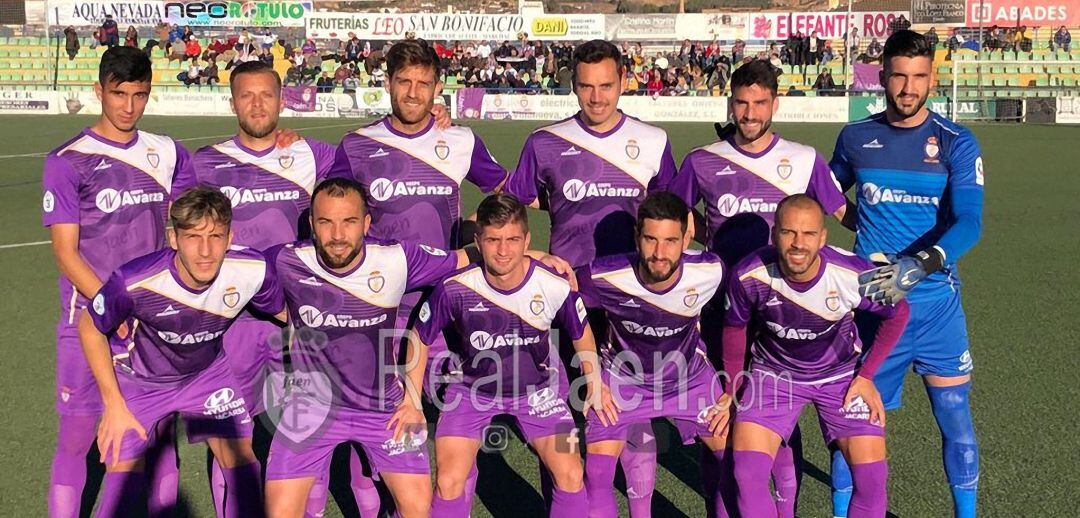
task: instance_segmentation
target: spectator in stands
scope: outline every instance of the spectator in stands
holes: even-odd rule
[[[239,36],[238,41],[241,45],[242,44],[254,43],[249,31],[247,28],[243,28]]]
[[[199,43],[197,38],[193,35],[188,37],[188,39],[185,48],[185,57],[193,60],[197,59],[202,53],[202,49]]]
[[[832,48],[832,41],[824,41],[824,47],[821,52],[821,63],[826,64],[832,61],[834,57],[834,52]]]
[[[279,39],[278,42],[283,48],[283,55],[284,59],[289,60],[293,60],[295,55],[295,50],[293,45],[291,41],[286,42],[284,39]]]
[[[558,83],[559,93],[568,94],[572,91],[572,72],[570,69],[569,62],[564,60],[560,63],[560,67],[556,75],[556,82]]]
[[[119,41],[118,26],[111,14],[107,14],[100,28],[100,34],[102,38],[102,44],[110,48],[115,46],[119,46]]]
[[[385,71],[379,66],[374,68],[371,73],[371,78],[369,82],[369,86],[374,87],[383,87],[385,79]]]
[[[271,32],[270,28],[264,28],[262,33],[261,40],[261,47],[268,52],[272,49],[276,38]]]
[[[954,28],[946,44],[948,52],[947,51],[946,60],[952,60],[952,53],[963,47],[965,39],[958,28]]]
[[[186,86],[189,87],[194,84],[198,85],[200,81],[200,75],[201,71],[196,58],[191,58],[189,67],[186,72],[182,72],[179,76]]]
[[[315,43],[313,39],[307,39],[301,48],[301,53],[305,55],[311,54],[315,54],[317,52],[317,48]]]
[[[1001,48],[1003,44],[1004,37],[1001,30],[997,25],[993,25],[985,34],[983,42],[983,49],[990,51]]]
[[[649,71],[648,80],[646,84],[646,94],[653,96],[661,95],[662,92],[665,87],[660,69],[654,65],[654,67]]]
[[[76,30],[72,26],[68,26],[63,33],[65,37],[65,49],[68,56],[69,56],[69,60],[74,60],[78,53],[80,46],[79,36]]]
[[[344,93],[348,94],[355,93],[360,87],[360,83],[359,79],[355,76],[351,76],[343,80],[342,85]]]
[[[745,55],[745,42],[740,39],[736,39],[734,44],[732,48],[732,62],[740,62]]]
[[[936,49],[939,42],[939,38],[936,32],[936,27],[931,27],[928,32],[925,33],[924,36],[927,42],[931,49]]]
[[[355,33],[349,32],[349,38],[345,46],[345,52],[346,62],[354,64],[359,63],[363,46],[361,42],[357,37]]]
[[[852,27],[850,34],[846,36],[847,46],[847,50],[851,56],[858,56],[860,52],[861,39],[859,35],[857,27]]]
[[[186,43],[190,38],[194,37],[194,33],[190,26],[183,26],[181,40]]]
[[[213,86],[219,84],[220,80],[218,75],[219,69],[216,61],[211,60],[200,72],[200,80],[201,84]]]
[[[528,94],[538,94],[542,93],[542,86],[539,80],[538,81],[534,74],[530,74],[526,73],[523,77],[525,80],[524,87]]]
[[[317,89],[315,90],[319,93],[331,93],[334,88],[334,80],[330,78],[327,72],[322,72],[317,81],[316,84]]]
[[[283,86],[298,86],[301,84],[302,74],[300,66],[294,64],[288,68],[283,82]]]
[[[273,67],[274,61],[274,56],[271,49],[264,48],[260,49],[259,60],[265,64],[269,66]]]
[[[832,95],[836,89],[836,85],[831,75],[830,69],[828,67],[824,67],[819,74],[812,87],[819,95]]]
[[[873,38],[871,42],[867,48],[867,56],[872,60],[880,60],[883,53],[883,47],[877,38]]]
[[[888,24],[888,30],[890,35],[898,31],[902,30],[906,30],[910,28],[911,24],[906,18],[902,13],[901,15]]]
[[[316,53],[306,54],[304,60],[304,64],[302,70],[302,80],[306,85],[314,84],[322,71],[322,67],[323,59]]]
[[[1054,35],[1050,46],[1051,50],[1059,49],[1069,53],[1071,50],[1071,34],[1063,24]]]
[[[139,44],[139,38],[137,30],[134,26],[129,26],[129,28],[126,32],[125,37],[125,46],[138,48]]]
[[[804,96],[807,94],[801,90],[797,89],[795,85],[790,85],[788,90],[785,95],[788,96]]]

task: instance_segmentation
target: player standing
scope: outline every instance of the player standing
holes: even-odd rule
[[[699,439],[716,455],[724,455],[728,413],[713,410],[713,405],[728,406],[731,400],[724,393],[715,369],[704,355],[704,347],[699,330],[701,311],[719,289],[725,277],[725,266],[717,254],[687,251],[691,241],[689,208],[678,196],[667,192],[653,192],[639,207],[637,221],[637,252],[599,258],[578,271],[579,290],[586,306],[604,311],[611,338],[602,355],[604,361],[603,380],[620,408],[614,423],[605,415],[596,412],[587,417],[586,485],[589,493],[589,517],[616,517],[618,509],[613,490],[616,461],[630,434],[642,426],[651,432],[651,419],[664,417],[674,421],[686,443]]]
[[[279,426],[272,443],[267,475],[267,505],[272,516],[300,516],[316,479],[327,473],[334,448],[342,442],[355,441],[361,445],[372,466],[386,483],[402,516],[428,516],[431,503],[431,487],[426,445],[426,428],[417,390],[422,384],[425,360],[410,348],[406,353],[404,377],[395,372],[397,352],[393,329],[398,306],[405,292],[428,286],[470,261],[464,250],[451,253],[406,242],[386,241],[365,237],[371,224],[361,185],[351,180],[335,177],[320,184],[312,195],[311,225],[314,239],[276,247],[267,252],[277,269],[288,303],[290,320],[298,332],[290,348],[293,368],[305,374],[295,379],[308,380],[329,374],[338,393],[324,404],[327,409],[311,427],[319,429],[298,435],[292,428]],[[306,390],[302,382],[288,384]],[[312,412],[298,406],[295,412]]]
[[[249,303],[258,311],[284,318],[284,300],[272,268],[258,251],[231,247],[231,209],[229,200],[218,191],[204,186],[187,190],[170,207],[169,247],[146,255],[119,266],[93,298],[90,309],[84,311],[78,326],[82,347],[105,404],[97,440],[107,472],[98,516],[140,515],[146,508],[145,479],[142,473],[147,444],[147,431],[179,412],[191,442],[205,440],[223,470],[228,493],[224,515],[228,517],[260,516],[263,512],[259,464],[251,448],[252,424],[241,393],[222,352],[222,335]],[[126,356],[120,360],[111,355],[109,338],[118,338],[117,329],[132,318],[136,321]]]
[[[772,120],[780,105],[776,75],[768,61],[755,60],[741,66],[732,73],[730,107],[732,123],[717,142],[692,150],[683,161],[679,173],[672,182],[670,189],[692,207],[702,200],[705,208],[704,223],[695,236],[711,251],[720,255],[729,269],[751,252],[769,244],[775,208],[780,200],[791,194],[805,193],[819,201],[828,213],[840,220],[845,218],[847,201],[824,159],[814,148],[782,138],[771,130]],[[784,518],[794,518],[801,470],[801,433],[797,425],[790,438],[777,452],[772,474],[776,489],[779,515]],[[711,352],[714,359],[719,359],[723,310],[715,304],[705,309],[704,330],[707,343],[717,344]],[[701,463],[710,467],[703,470],[705,489],[709,507],[714,504],[711,498],[719,481],[712,477],[720,471],[714,463],[718,456],[703,455]]]
[[[634,251],[634,222],[638,207],[649,191],[666,190],[677,170],[668,138],[664,130],[628,116],[618,109],[618,101],[625,88],[625,69],[620,49],[610,42],[594,40],[575,47],[572,66],[574,91],[581,109],[574,117],[537,129],[526,140],[516,169],[507,182],[506,190],[531,207],[548,210],[551,220],[550,252],[567,260],[576,268],[586,265],[596,257]],[[655,478],[655,453],[643,444],[622,449],[621,461],[627,481],[631,513],[635,518],[649,517]],[[568,353],[564,343],[561,352]]]
[[[838,137],[831,165],[844,189],[856,186],[859,231],[854,251],[866,259],[879,252],[892,255],[891,263],[867,275],[863,288],[871,298],[892,303],[906,296],[911,305],[911,324],[876,378],[888,411],[900,407],[904,375],[911,365],[922,378],[941,434],[945,474],[951,488],[955,516],[965,518],[975,516],[980,457],[969,404],[972,364],[956,262],[977,243],[981,230],[984,175],[980,148],[971,131],[930,110],[924,105],[934,85],[933,48],[922,35],[909,31],[897,31],[885,43],[881,81],[886,91],[886,111],[846,126]],[[850,478],[843,462],[833,459],[834,487]],[[834,514],[845,517],[842,499],[835,507]]]
[[[482,263],[472,265],[439,283],[428,301],[420,308],[417,332],[421,352],[445,329],[450,328],[462,339],[452,347],[461,355],[463,382],[449,386],[436,430],[437,487],[431,515],[455,518],[468,516],[471,508],[466,482],[474,465],[483,430],[496,414],[510,414],[555,481],[549,515],[560,517],[580,512],[588,506],[580,456],[575,445],[576,431],[555,367],[551,366],[549,336],[554,325],[571,337],[588,383],[587,409],[614,413],[609,396],[602,406],[593,402],[601,399],[599,369],[583,302],[559,273],[524,255],[530,239],[526,208],[512,195],[498,194],[487,197],[477,208],[477,243],[483,257]]]
[[[193,156],[195,174],[199,183],[220,189],[232,201],[234,243],[259,250],[296,240],[316,184],[327,176],[333,165],[336,146],[310,139],[298,140],[285,147],[278,147],[278,119],[283,108],[280,76],[269,65],[256,61],[242,64],[234,69],[230,76],[231,103],[239,125],[238,133],[229,140],[199,149]],[[244,398],[253,417],[263,413],[263,384],[268,363],[272,358],[280,363],[280,351],[274,351],[271,342],[281,343],[281,327],[245,310],[222,339],[230,367],[241,384]],[[216,508],[220,517],[225,490],[220,467],[215,463],[212,469],[212,486]],[[255,425],[256,446],[268,445],[269,436],[264,424]]]
[[[795,194],[778,203],[772,245],[749,255],[737,265],[727,292],[729,308],[725,316],[724,357],[730,392],[736,394],[741,380],[745,381],[733,428],[734,472],[738,487],[738,507],[742,517],[776,517],[777,511],[769,490],[769,474],[778,446],[792,431],[804,406],[814,404],[826,443],[835,444],[853,466],[854,491],[851,503],[853,514],[860,517],[885,517],[887,505],[886,490],[887,471],[883,404],[872,380],[875,372],[896,343],[908,319],[908,306],[903,302],[893,307],[859,295],[858,276],[870,263],[837,248],[828,247],[822,206],[806,194]],[[854,324],[854,311],[869,312],[884,319],[861,365],[857,365],[862,346]],[[754,336],[749,371],[741,373],[748,336]]]
[[[54,255],[61,273],[59,285],[62,314],[57,326],[57,383],[56,406],[59,417],[57,445],[52,464],[49,494],[49,514],[53,517],[78,517],[86,472],[86,456],[93,443],[97,420],[103,410],[102,401],[79,344],[77,318],[90,299],[102,286],[104,278],[126,262],[165,246],[165,225],[169,202],[194,181],[190,159],[186,150],[171,138],[140,131],[136,127],[148,102],[152,75],[150,59],[138,49],[115,46],[102,55],[95,92],[101,102],[102,114],[96,123],[53,151],[45,159],[43,182],[43,224],[49,228]],[[177,467],[170,423],[162,423],[160,447],[151,452],[149,472],[153,475],[150,508],[161,513],[174,506],[176,498]],[[123,325],[121,335],[130,331]]]
[[[372,237],[410,241],[438,249],[449,250],[463,246],[462,237],[471,239],[473,232],[462,233],[460,187],[465,179],[484,192],[499,191],[508,176],[506,170],[496,162],[480,138],[469,128],[457,126],[445,128],[432,113],[436,97],[441,91],[440,59],[433,48],[422,40],[404,40],[394,44],[387,53],[387,88],[391,100],[392,114],[345,136],[341,142],[332,176],[352,178],[364,186],[372,220]],[[449,372],[450,362],[444,339],[440,338],[432,345],[424,388],[432,399],[436,397],[433,379]],[[395,327],[400,330],[412,327],[424,292],[406,293],[401,302]],[[353,461],[354,480],[362,475],[356,468],[359,464]]]

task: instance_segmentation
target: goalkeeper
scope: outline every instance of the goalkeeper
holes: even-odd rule
[[[979,470],[979,456],[969,404],[972,364],[956,266],[959,258],[976,244],[981,228],[984,177],[979,147],[972,133],[924,106],[934,83],[933,49],[922,35],[906,30],[894,33],[886,42],[880,79],[886,91],[886,111],[846,126],[839,135],[830,166],[845,190],[856,185],[857,225],[856,253],[882,265],[860,276],[861,292],[872,300],[893,304],[905,298],[910,302],[911,318],[904,335],[876,374],[875,381],[887,410],[899,408],[904,377],[910,364],[923,379],[942,438],[944,468],[954,501],[954,516],[974,517]],[[833,503],[835,516],[845,516],[851,487],[850,472],[840,455],[833,453]],[[868,334],[874,322],[862,322],[859,332]]]

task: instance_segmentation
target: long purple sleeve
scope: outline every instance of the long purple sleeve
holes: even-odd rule
[[[910,314],[909,304],[906,300],[902,300],[896,306],[892,315],[883,319],[870,346],[870,350],[858,371],[858,375],[867,379],[873,379],[876,372],[900,339],[906,327]]]
[[[727,384],[725,388],[726,393],[734,397],[738,387],[735,382],[744,367],[747,349],[747,326],[738,326],[724,325],[722,335],[722,360]]]

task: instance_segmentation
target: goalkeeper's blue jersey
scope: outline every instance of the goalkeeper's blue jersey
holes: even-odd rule
[[[858,216],[855,252],[864,259],[874,252],[908,255],[936,246],[945,255],[945,267],[916,286],[908,298],[914,302],[941,297],[959,289],[956,261],[977,242],[981,228],[984,176],[980,149],[972,133],[967,129],[933,112],[918,127],[902,128],[889,125],[884,112],[845,126],[839,135],[830,167],[845,191],[855,185]]]

